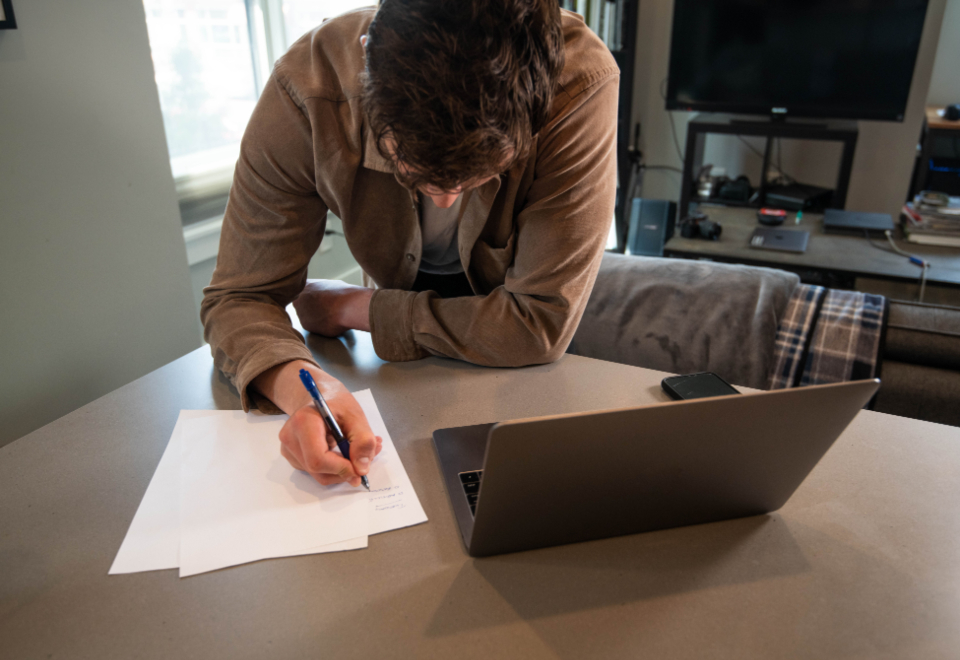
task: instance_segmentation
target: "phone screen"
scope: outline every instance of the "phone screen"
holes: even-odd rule
[[[675,376],[663,379],[661,386],[672,398],[682,400],[740,394],[737,390],[717,375],[710,372],[704,372],[695,374]]]

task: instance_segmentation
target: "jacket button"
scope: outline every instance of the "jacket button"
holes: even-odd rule
[[[407,255],[406,253],[406,257],[409,262],[413,262],[415,261],[415,257],[412,253],[408,253]]]

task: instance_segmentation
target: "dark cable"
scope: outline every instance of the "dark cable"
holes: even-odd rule
[[[680,147],[676,129],[674,119],[672,112],[668,112],[673,140],[681,164],[685,164],[685,159],[683,155]]]
[[[764,154],[748,142],[741,136],[737,135],[736,137],[748,147],[752,151],[758,156],[762,159]]]
[[[670,123],[673,140],[681,165],[685,165],[685,159],[680,146],[673,115],[671,111],[667,110]],[[665,89],[668,78],[664,78],[660,85],[660,94],[663,100],[666,101],[666,94]]]
[[[758,156],[763,159],[765,155],[748,142],[741,136],[737,135],[736,137]],[[796,180],[791,176],[783,171],[778,164],[774,166],[782,177],[788,181],[786,182],[795,182]],[[772,183],[786,183],[779,179]],[[765,172],[760,176],[766,176]]]
[[[925,291],[926,271],[932,266],[929,262],[921,258],[907,252],[899,248],[894,241],[889,230],[884,233],[890,248],[875,243],[868,230],[864,229],[864,236],[872,246],[883,251],[905,257],[912,263],[921,268],[921,275],[918,277],[920,289],[919,288],[918,302],[923,302]]]

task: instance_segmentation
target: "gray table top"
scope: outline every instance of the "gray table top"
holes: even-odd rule
[[[377,359],[365,332],[338,340],[309,340],[321,363],[353,389],[371,388],[430,522],[370,538],[367,550],[264,561],[180,580],[175,570],[115,576],[106,575],[166,445],[180,409],[238,408],[238,397],[215,371],[204,347],[0,449],[0,658],[251,658],[274,657],[389,658],[615,658],[620,657],[723,658],[957,658],[960,639],[960,429],[862,411],[788,503],[776,514],[482,559],[471,559],[464,552],[439,474],[430,434],[436,428],[571,411],[595,410],[665,400],[659,386],[662,373],[568,355],[553,364],[514,370],[485,369],[439,358],[387,365]]]
[[[754,248],[750,247],[749,241],[754,229],[760,226],[756,219],[756,209],[729,207],[702,203],[700,210],[722,225],[722,233],[718,241],[682,238],[678,231],[664,246],[666,256],[678,256],[713,259],[773,267],[826,270],[860,276],[913,282],[918,281],[921,271],[905,257],[886,250],[886,239],[874,239],[873,243],[862,237],[823,233],[823,214],[804,213],[799,225],[794,223],[794,212],[788,215],[789,219],[781,228],[787,230],[806,230],[810,235],[807,250],[801,254]],[[931,267],[927,272],[927,282],[952,286],[960,286],[960,248],[914,244],[898,239],[897,244],[902,250],[919,256],[931,263]]]

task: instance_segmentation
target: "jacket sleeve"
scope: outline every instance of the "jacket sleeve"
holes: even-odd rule
[[[441,299],[431,292],[411,292],[392,289],[377,290],[371,300],[370,317],[374,346],[380,358],[394,361],[418,359],[430,355],[451,357],[486,366],[519,366],[549,362],[560,358],[571,341],[596,278],[614,212],[616,188],[616,152],[618,77],[614,71],[570,98],[537,137],[534,179],[516,221],[512,259],[503,285],[484,296]]]
[[[276,411],[272,405],[248,390],[249,383],[259,374],[276,365],[296,359],[315,362],[302,337],[293,327],[284,308],[301,292],[305,284],[308,263],[323,238],[327,208],[315,189],[311,132],[308,120],[275,77],[270,78],[245,132],[224,218],[216,267],[210,285],[205,288],[201,311],[205,339],[210,343],[215,364],[240,392],[244,410],[251,408],[251,395],[264,410]]]

